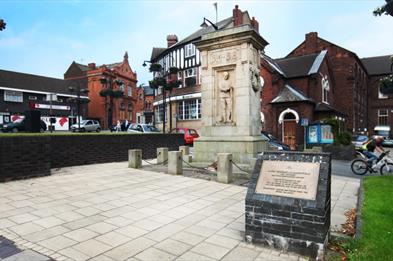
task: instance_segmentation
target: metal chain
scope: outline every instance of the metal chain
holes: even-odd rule
[[[207,167],[199,167],[193,166],[188,162],[183,159],[181,160],[185,163],[187,163],[185,164],[192,168],[203,170],[208,170],[208,167],[212,165],[208,165]]]
[[[233,165],[237,167],[240,171],[247,173],[250,173],[248,174],[252,173],[248,171],[247,170],[243,169],[234,162],[235,161],[230,160]]]
[[[159,163],[152,163],[144,159],[141,160],[149,164],[150,165],[166,165],[168,161],[168,160],[163,161],[165,162]]]

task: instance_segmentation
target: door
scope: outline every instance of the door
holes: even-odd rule
[[[291,150],[295,150],[296,148],[296,130],[297,124],[295,120],[284,120],[283,125],[284,123],[284,129],[283,134],[284,132],[283,138],[284,138],[283,142],[290,146]]]

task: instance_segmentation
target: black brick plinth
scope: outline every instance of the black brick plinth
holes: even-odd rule
[[[326,251],[330,226],[331,186],[331,158],[330,154],[324,153],[274,152],[265,152],[259,156],[248,188],[245,204],[245,222],[246,226],[245,231],[246,240],[254,243],[266,245],[283,251],[293,252],[316,259],[323,259]],[[320,163],[320,170],[317,191],[316,200],[310,200],[276,196],[255,193],[256,186],[260,173],[261,168],[264,160],[306,162],[316,162]]]
[[[181,134],[120,134],[80,135],[77,134],[73,135],[36,135],[16,136],[8,135],[0,138],[0,182],[16,179],[20,179],[48,175],[50,175],[50,169],[71,166],[77,166],[79,165],[128,161],[128,150],[133,149],[141,149],[143,154],[141,158],[146,159],[156,158],[156,149],[160,147],[167,147],[171,150],[178,150],[180,146],[184,145],[184,136]]]

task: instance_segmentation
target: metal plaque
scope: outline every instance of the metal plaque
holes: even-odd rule
[[[287,197],[311,200],[315,200],[316,196],[319,176],[320,163],[301,162],[289,161],[273,161],[265,160],[263,162],[259,177],[256,186],[255,192],[268,195]]]

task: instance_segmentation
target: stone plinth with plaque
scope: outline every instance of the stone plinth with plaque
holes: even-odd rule
[[[330,227],[331,181],[331,161],[330,154],[323,153],[271,152],[265,152],[258,157],[246,197],[246,240],[251,242],[264,244],[285,252],[292,252],[318,259],[323,259],[326,249]]]

